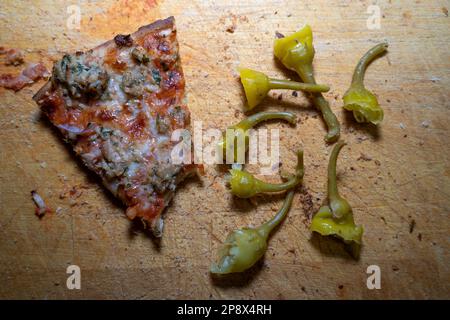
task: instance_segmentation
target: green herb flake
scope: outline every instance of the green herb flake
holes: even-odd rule
[[[152,72],[152,76],[155,82],[155,83],[159,85],[161,81],[161,76],[159,70],[155,69],[153,69]]]

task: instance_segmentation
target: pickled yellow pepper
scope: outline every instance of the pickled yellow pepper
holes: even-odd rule
[[[276,39],[274,43],[274,54],[283,64],[287,68],[296,72],[305,83],[316,84],[313,72],[312,62],[315,54],[312,31],[310,25],[305,25],[302,29],[289,36]],[[340,126],[338,121],[327,102],[321,93],[312,93],[312,99],[315,105],[320,111],[328,128],[328,132],[324,139],[328,142],[334,142],[338,140],[340,133]]]
[[[354,222],[352,209],[347,200],[340,196],[337,186],[336,168],[337,158],[340,151],[345,144],[343,141],[339,141],[334,147],[330,157],[328,168],[328,205],[322,206],[313,218],[310,228],[312,232],[317,232],[323,236],[334,235],[344,240],[344,242],[349,242],[353,241],[360,244],[363,232],[363,228],[360,226],[356,226]]]
[[[326,92],[330,89],[328,85],[314,84],[310,84],[288,80],[271,78],[261,72],[245,68],[240,68],[240,78],[243,85],[248,104],[248,110],[252,109],[260,103],[266,96],[271,89],[281,89],[298,90],[310,92]]]
[[[230,155],[234,154],[234,162],[236,162],[239,154],[245,155],[246,150],[248,149],[249,139],[249,129],[264,121],[276,119],[284,120],[292,124],[296,124],[296,118],[295,114],[288,112],[260,112],[246,118],[238,123],[229,127],[218,144],[218,147],[222,149],[222,153],[225,158],[228,151]]]
[[[255,177],[251,174],[243,170],[233,169],[230,170],[231,176],[230,181],[231,191],[233,195],[242,198],[249,198],[256,195],[256,194],[270,192],[278,192],[288,190],[293,188],[302,182],[304,173],[303,156],[303,151],[297,151],[297,165],[295,174],[284,183],[276,184],[265,182]]]
[[[381,108],[375,95],[364,87],[364,77],[368,64],[374,59],[386,51],[388,47],[388,43],[380,43],[370,49],[359,61],[354,71],[351,85],[343,97],[344,107],[346,110],[353,111],[354,117],[358,123],[370,122],[376,125],[380,123],[383,119],[384,115],[383,109]]]
[[[245,271],[254,265],[266,252],[268,245],[268,238],[272,230],[284,219],[288,212],[292,203],[294,191],[289,191],[280,210],[273,218],[257,228],[244,228],[236,230],[230,233],[218,253],[218,262],[211,265],[210,272],[214,274],[226,274]]]

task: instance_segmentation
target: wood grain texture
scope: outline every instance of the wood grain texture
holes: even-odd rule
[[[158,18],[175,15],[193,120],[202,120],[204,128],[224,128],[242,118],[244,99],[236,73],[239,65],[261,70],[273,76],[290,77],[273,58],[272,43],[275,31],[291,33],[307,22],[313,27],[316,49],[315,70],[318,81],[332,85],[332,91],[326,94],[342,125],[342,137],[350,144],[343,150],[338,166],[340,191],[353,206],[357,223],[365,227],[364,244],[359,261],[352,260],[338,241],[310,236],[307,201],[308,194],[316,211],[325,198],[325,174],[330,147],[323,142],[325,131],[322,120],[301,93],[297,99],[288,92],[275,92],[258,110],[291,110],[301,119],[295,128],[279,123],[269,123],[266,128],[280,128],[282,161],[288,168],[294,165],[296,148],[303,146],[305,153],[305,192],[296,194],[293,207],[282,227],[273,235],[265,259],[249,272],[219,280],[210,278],[208,268],[227,232],[249,224],[256,225],[271,216],[282,201],[275,197],[258,197],[255,202],[233,199],[225,187],[222,170],[210,165],[201,181],[192,180],[184,184],[167,211],[164,235],[159,245],[125,218],[123,209],[83,167],[41,114],[31,98],[44,81],[16,93],[0,88],[0,283],[0,298],[122,298],[139,299],[162,298],[266,298],[270,299],[353,298],[450,298],[450,155],[448,122],[450,118],[450,25],[446,1],[378,1],[382,15],[380,30],[368,30],[366,26],[368,1],[136,1],[11,1],[0,2],[0,46],[26,49],[26,61],[43,61],[48,67],[65,52],[87,49],[109,39],[117,33],[128,33]],[[355,124],[350,115],[342,110],[342,96],[349,84],[355,62],[370,47],[382,39],[390,43],[388,55],[374,62],[367,72],[366,85],[376,93],[385,111],[385,120],[378,129]],[[380,265],[382,272],[382,290],[368,290],[366,286],[366,267],[373,264]],[[51,213],[38,220],[30,194],[35,188],[58,214]],[[81,267],[82,290],[66,289],[66,267],[72,263]],[[67,5],[80,3],[82,18],[80,31],[66,28]],[[0,72],[16,72],[21,68],[7,67],[0,62]],[[361,153],[372,160],[361,160]]]

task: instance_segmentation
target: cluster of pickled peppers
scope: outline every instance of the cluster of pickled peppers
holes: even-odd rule
[[[241,198],[249,198],[260,193],[287,191],[283,206],[273,218],[257,228],[244,228],[233,231],[229,234],[219,252],[218,262],[212,264],[210,271],[215,274],[225,274],[245,271],[254,265],[265,253],[269,236],[272,230],[284,219],[290,208],[294,194],[294,188],[301,183],[304,175],[303,151],[298,151],[296,172],[283,183],[275,184],[262,181],[242,169],[231,169],[229,182],[232,194]],[[310,26],[306,25],[299,31],[289,36],[276,39],[274,45],[274,54],[282,62],[285,67],[296,72],[304,83],[271,78],[263,73],[249,69],[240,69],[240,76],[248,103],[248,110],[252,109],[263,100],[271,89],[286,89],[310,92],[315,105],[321,112],[329,130],[325,138],[326,142],[336,142],[340,135],[340,124],[321,93],[329,90],[329,86],[317,84],[313,74],[312,62],[314,57],[313,37]],[[338,154],[346,142],[340,141],[333,147],[328,166],[328,205],[322,206],[312,219],[310,230],[325,236],[333,235],[348,243],[360,244],[364,228],[355,225],[352,209],[347,200],[340,196],[337,186],[336,167]],[[352,111],[357,122],[370,122],[377,125],[383,118],[383,112],[375,96],[363,86],[364,77],[368,64],[387,49],[387,43],[381,43],[370,49],[361,59],[355,68],[351,86],[344,95],[344,108]],[[224,155],[231,155],[234,164],[239,159],[244,159],[249,143],[249,130],[258,123],[272,119],[281,119],[295,125],[296,119],[294,114],[287,112],[259,112],[228,128],[218,146]]]
[[[353,111],[354,117],[358,123],[370,122],[376,125],[380,123],[383,119],[383,110],[380,106],[374,94],[365,88],[364,83],[364,77],[368,64],[374,59],[386,51],[388,47],[388,43],[381,43],[371,48],[360,60],[354,71],[350,88],[348,89],[343,97],[344,105],[345,110]]]
[[[274,217],[257,228],[244,228],[236,230],[230,233],[223,244],[218,253],[218,259],[217,263],[213,263],[209,271],[214,274],[225,274],[238,272],[242,272],[252,267],[258,260],[262,258],[267,249],[268,238],[272,230],[284,219],[288,212],[292,203],[294,191],[292,190],[288,192],[281,208]]]
[[[305,25],[302,29],[289,36],[276,39],[274,43],[274,54],[282,63],[287,68],[296,72],[300,77],[304,83],[311,84],[316,84],[312,64],[315,53],[313,45],[313,37],[311,28],[309,25]],[[319,109],[328,128],[328,132],[324,139],[328,142],[333,142],[337,141],[340,135],[340,125],[336,117],[332,111],[328,103],[320,92],[312,93],[312,100],[317,109]]]
[[[354,242],[360,245],[363,232],[363,227],[355,225],[352,209],[349,203],[339,194],[337,186],[336,168],[337,158],[340,151],[345,144],[343,141],[339,141],[334,147],[329,160],[328,171],[328,205],[322,206],[312,219],[312,222],[310,227],[311,231],[316,232],[324,236],[332,235],[341,238],[345,243]]]
[[[239,160],[245,160],[245,153],[248,149],[249,143],[249,130],[258,124],[264,121],[276,119],[280,120],[284,120],[292,124],[296,124],[296,118],[295,114],[288,112],[260,112],[246,118],[238,123],[227,128],[227,129],[221,140],[218,144],[218,148],[222,149],[222,153],[225,158],[227,154],[234,155],[233,162],[244,162]]]

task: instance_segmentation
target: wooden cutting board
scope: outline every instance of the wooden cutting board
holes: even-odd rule
[[[167,211],[164,235],[159,244],[126,218],[123,208],[80,163],[41,114],[31,97],[44,84],[43,80],[17,93],[0,88],[0,294],[0,298],[252,298],[285,299],[338,298],[450,298],[449,214],[450,210],[450,155],[448,122],[450,118],[450,25],[446,1],[377,1],[380,11],[380,29],[370,30],[366,22],[378,9],[369,6],[373,1],[216,1],[147,0],[77,1],[81,14],[80,29],[69,29],[74,9],[61,1],[5,1],[0,4],[0,46],[25,49],[27,62],[43,61],[48,68],[64,53],[87,49],[113,37],[117,33],[129,33],[156,19],[175,15],[193,121],[203,121],[203,128],[223,128],[243,118],[244,97],[236,73],[239,64],[281,77],[291,76],[273,58],[272,45],[275,31],[289,34],[308,22],[314,30],[316,54],[314,65],[318,82],[331,84],[332,90],[326,95],[342,124],[342,138],[349,142],[338,161],[339,189],[353,206],[357,223],[365,226],[364,243],[359,261],[352,259],[337,240],[312,237],[308,228],[310,216],[325,200],[326,168],[330,147],[323,142],[325,130],[321,119],[302,94],[295,98],[288,92],[278,91],[257,110],[287,110],[295,112],[301,121],[294,128],[280,123],[271,123],[261,127],[280,128],[282,162],[288,168],[294,167],[294,150],[302,146],[305,151],[306,174],[302,191],[297,194],[288,218],[272,237],[265,259],[248,272],[221,279],[211,278],[208,268],[226,234],[237,227],[256,225],[272,216],[281,203],[280,197],[259,197],[252,201],[232,199],[224,181],[224,171],[215,166],[206,166],[206,176],[185,183]],[[367,48],[382,40],[390,42],[389,53],[372,64],[367,72],[366,85],[377,94],[385,112],[385,121],[377,128],[359,125],[342,108],[342,96],[349,84],[354,65]],[[30,194],[30,190],[37,190],[55,211],[38,220]],[[66,267],[77,264],[81,270],[81,291],[66,288]],[[381,290],[368,290],[366,268],[375,264],[381,269]],[[21,67],[5,67],[1,61],[0,72],[18,72]]]

